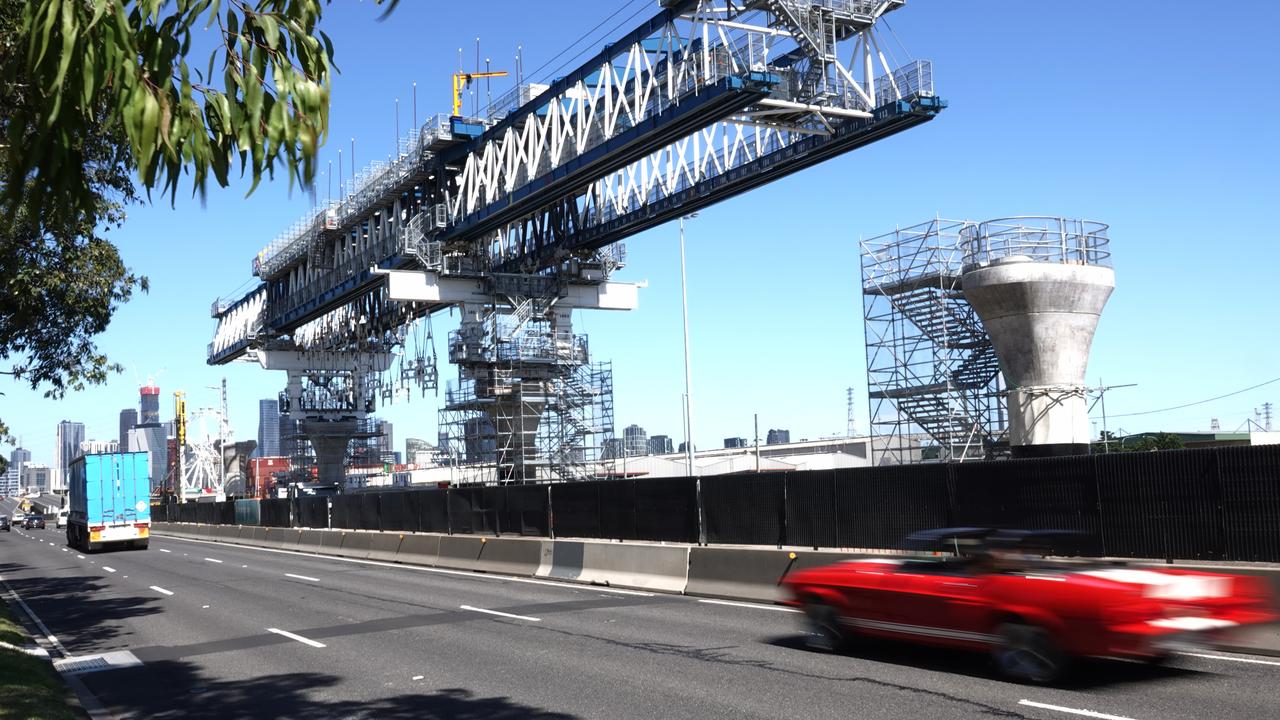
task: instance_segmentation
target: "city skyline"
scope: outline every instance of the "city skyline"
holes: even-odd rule
[[[723,437],[750,436],[750,416],[808,438],[842,435],[847,422],[845,387],[854,386],[864,433],[868,425],[858,272],[858,241],[935,214],[979,218],[1039,212],[1093,218],[1110,224],[1118,286],[1098,329],[1087,374],[1090,385],[1130,385],[1106,393],[1110,432],[1207,429],[1216,417],[1224,433],[1246,427],[1262,404],[1275,398],[1277,339],[1256,330],[1272,293],[1268,272],[1280,264],[1273,242],[1250,229],[1269,226],[1271,170],[1280,159],[1276,143],[1257,143],[1279,103],[1272,93],[1259,96],[1261,108],[1242,117],[1209,116],[1203,142],[1189,148],[1178,130],[1156,124],[1132,103],[1132,85],[1111,71],[1115,63],[1136,62],[1181,68],[1186,63],[1175,48],[1199,41],[1192,28],[1145,3],[1102,4],[1087,12],[1051,4],[1014,4],[993,15],[937,2],[893,14],[893,27],[914,53],[933,60],[938,93],[952,105],[937,121],[702,211],[687,226],[694,425],[698,447],[715,447]],[[123,366],[158,373],[160,416],[172,416],[172,390],[185,389],[190,408],[217,406],[217,380],[229,377],[230,424],[239,438],[255,437],[257,400],[280,392],[285,377],[249,363],[210,369],[204,351],[213,331],[208,302],[248,288],[250,259],[310,206],[309,197],[275,181],[244,199],[245,184],[211,191],[204,204],[186,197],[129,208],[128,231],[117,238],[126,264],[151,278],[151,291],[122,306],[101,340],[102,350]],[[412,82],[419,82],[419,121],[447,105],[447,94],[426,82],[456,70],[455,44],[427,47],[410,67],[395,61],[394,49],[415,42],[414,28],[426,18],[457,29],[477,26],[463,9],[402,6],[394,23],[375,23],[365,7],[333,5],[324,23],[340,49],[334,89],[332,140],[320,155],[322,168],[355,137],[357,168],[390,152],[396,126],[409,127],[408,97]],[[666,428],[680,441],[683,385],[676,230],[670,223],[631,238],[621,281],[646,282],[637,311],[613,315],[578,313],[574,324],[590,336],[593,355],[614,361],[616,414],[645,427]],[[86,422],[88,437],[118,436],[116,411],[138,401],[138,377],[127,373],[56,402],[18,383],[4,381],[5,419],[38,461],[56,465],[54,427],[63,416]],[[522,45],[528,65],[536,68],[579,37],[583,18],[602,14],[593,2],[566,2],[547,7],[527,27],[486,27],[483,47],[498,54]],[[1176,96],[1189,84],[1216,87],[1227,96],[1254,96],[1247,78],[1195,66],[1146,78],[1152,93]],[[410,436],[434,438],[443,389],[376,411]],[[1280,11],[1268,5],[1239,41],[1221,49],[1220,66],[1252,67],[1269,62],[1263,30]],[[1001,171],[999,158],[1042,157],[1046,141],[1078,168],[1112,167],[1109,173],[1068,172],[1049,162],[1016,179]],[[1186,289],[1202,277],[1231,278],[1230,291],[1210,289],[1207,302]],[[1068,68],[1052,59],[1080,55],[1070,38],[1085,33],[1095,45]],[[991,83],[988,45],[1000,48],[1001,81]],[[1064,102],[1108,111],[1076,114],[1047,111]],[[1226,238],[1233,252],[1204,252],[1204,238]],[[952,173],[903,172],[921,167],[966,168],[963,183]],[[1018,30],[1051,26],[1063,32],[1035,38]],[[442,381],[455,375],[438,340]],[[437,317],[436,338],[444,338],[456,319]],[[174,224],[188,226],[190,242],[173,243]],[[163,342],[138,344],[167,327]],[[1102,432],[1101,403],[1090,414]]]

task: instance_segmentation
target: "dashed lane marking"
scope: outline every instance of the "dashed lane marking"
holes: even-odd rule
[[[314,582],[319,582],[319,579],[317,578],[301,575],[289,573],[285,573],[286,578],[287,577]]]
[[[203,559],[205,560],[212,563],[221,564],[224,562],[223,561],[218,559],[206,557]]]
[[[707,599],[699,599],[700,603],[765,610],[793,613],[801,612],[794,608],[782,606],[721,600]]]
[[[1274,666],[1280,666],[1280,661],[1264,660],[1245,657],[1231,657],[1220,655],[1186,652],[1179,652],[1180,655],[1211,659]]]
[[[160,548],[159,551],[163,553],[170,553],[173,551],[167,550],[169,549]]]
[[[498,616],[513,619],[535,622],[542,622],[539,618],[524,616],[465,605],[461,605],[460,609],[476,612]]]
[[[317,648],[326,648],[325,644],[316,641],[287,631],[275,628],[267,628],[268,632],[283,636],[312,647]]]
[[[1134,720],[1129,717],[1098,712],[1093,710],[1073,708],[1043,703],[1023,699],[1019,701],[1019,705],[1066,713],[1103,720]]]
[[[115,573],[118,571],[117,570],[111,567],[103,565],[103,569],[111,573]]]
[[[151,589],[168,596],[174,595],[174,592],[158,586],[149,586]]]

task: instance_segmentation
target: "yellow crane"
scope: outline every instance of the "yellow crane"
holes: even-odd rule
[[[471,73],[457,72],[453,74],[453,97],[452,116],[461,116],[462,92],[470,85],[473,80],[484,78],[504,77],[509,74],[505,71],[495,71],[491,72],[477,72]]]
[[[175,408],[175,451],[174,474],[172,485],[170,489],[174,494],[178,493],[182,485],[183,457],[186,440],[186,429],[187,417],[184,391],[179,390],[174,392]]]

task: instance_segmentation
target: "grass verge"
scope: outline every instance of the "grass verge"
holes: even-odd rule
[[[0,720],[79,720],[85,717],[70,705],[71,693],[48,660],[0,646]],[[0,601],[0,641],[21,647],[30,644],[30,637],[5,605]]]

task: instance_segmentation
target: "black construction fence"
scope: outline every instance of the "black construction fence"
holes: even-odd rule
[[[949,464],[927,464],[677,478],[604,480],[569,483],[376,492],[258,501],[261,526],[637,540],[837,548],[893,548],[911,531],[948,526],[1008,527],[1078,531],[1084,538],[1079,554],[1097,556],[1280,562],[1280,445],[1215,448]],[[155,520],[223,524],[236,523],[235,502],[154,505]]]

